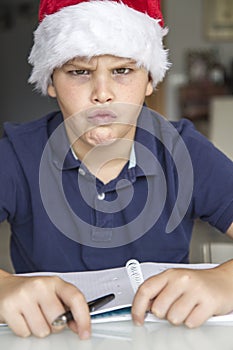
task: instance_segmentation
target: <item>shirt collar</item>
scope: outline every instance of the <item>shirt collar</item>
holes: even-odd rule
[[[134,168],[136,165],[136,158],[134,145],[133,143],[131,150],[129,161],[129,164],[128,169]],[[70,149],[73,156],[76,161],[78,161],[79,160],[72,146],[71,145]]]
[[[75,159],[71,151],[69,142],[67,134],[64,126],[62,113],[61,115],[60,111],[49,123],[48,128],[48,134],[51,152],[52,152],[52,161],[56,167],[60,170],[65,170],[77,168],[80,164],[80,161]]]
[[[137,126],[134,143],[136,161],[137,165],[136,170],[136,176],[140,176],[147,175],[145,176],[155,175],[159,173],[158,165],[160,167],[158,163],[158,141],[155,135],[155,128],[160,127],[156,123],[156,112],[152,111],[146,107],[143,107],[138,119]]]

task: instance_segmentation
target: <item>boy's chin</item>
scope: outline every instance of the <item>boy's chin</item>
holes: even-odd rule
[[[91,132],[86,135],[88,142],[88,143],[94,147],[97,146],[107,146],[112,144],[116,141],[116,137],[113,136],[111,130],[106,129],[102,129],[97,131],[95,130]]]
[[[115,138],[111,138],[107,139],[99,139],[94,141],[93,139],[92,142],[88,143],[92,146],[95,147],[108,146],[113,144],[117,141],[116,140]]]

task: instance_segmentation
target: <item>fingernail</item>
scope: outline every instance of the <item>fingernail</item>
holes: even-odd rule
[[[178,325],[180,322],[179,323],[178,319],[174,318],[171,318],[169,321],[174,325]]]
[[[188,322],[185,322],[185,324],[189,329],[190,327],[190,329],[195,327],[190,321],[186,321]]]
[[[44,338],[48,336],[49,334],[50,336],[50,331],[48,330],[44,330],[40,332],[37,336],[40,338]]]
[[[143,322],[139,319],[134,317],[133,320],[134,324],[137,326],[142,326],[143,324]]]
[[[152,313],[157,317],[161,319],[165,317],[163,310],[156,308],[155,310],[153,309]]]
[[[91,335],[89,331],[85,331],[81,334],[80,335],[80,339],[84,340],[89,339]]]

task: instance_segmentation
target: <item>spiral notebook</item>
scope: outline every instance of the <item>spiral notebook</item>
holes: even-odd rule
[[[24,274],[24,276],[34,276],[38,275],[42,276],[57,275],[66,281],[71,283],[78,287],[82,291],[85,296],[87,301],[92,300],[107,294],[114,293],[115,295],[115,299],[99,309],[91,313],[92,323],[98,323],[131,320],[131,307],[134,296],[140,284],[146,279],[151,276],[162,272],[170,268],[183,268],[198,269],[211,268],[217,265],[212,264],[170,264],[152,263],[148,262],[140,263],[134,259],[130,259],[124,267],[95,271],[64,273],[40,273]],[[217,323],[233,322],[233,313],[222,316],[215,316],[210,318],[207,322],[216,324]],[[158,322],[164,322],[148,312],[145,321]]]

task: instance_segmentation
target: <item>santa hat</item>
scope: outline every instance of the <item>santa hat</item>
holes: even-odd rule
[[[34,34],[34,44],[29,57],[29,62],[33,67],[29,82],[36,85],[36,89],[46,95],[48,85],[51,81],[51,76],[54,69],[61,66],[68,61],[78,56],[90,58],[96,56],[107,54],[122,57],[134,59],[138,64],[150,72],[154,88],[162,80],[169,65],[167,57],[167,50],[164,49],[162,41],[168,30],[163,27],[163,20],[160,8],[160,0],[94,0],[90,1],[72,0],[40,0],[39,18],[40,22],[38,27]]]

